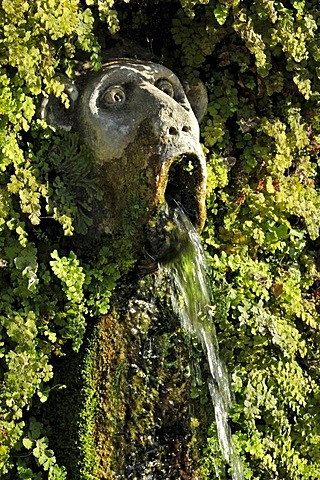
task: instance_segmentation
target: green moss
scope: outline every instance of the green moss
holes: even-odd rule
[[[79,393],[80,397],[80,409],[77,418],[77,431],[78,439],[77,443],[79,451],[78,461],[79,469],[78,478],[82,480],[93,480],[98,478],[98,467],[95,441],[96,419],[96,413],[98,401],[97,394],[97,387],[94,374],[94,368],[96,360],[98,345],[98,340],[95,328],[94,332],[89,341],[89,344],[85,352],[81,372],[81,378],[82,386]]]
[[[63,357],[58,358],[54,361],[55,373],[53,385],[48,400],[41,409],[38,408],[37,416],[42,420],[46,432],[50,439],[50,444],[54,449],[58,462],[66,467],[68,479],[92,480],[97,478],[97,457],[95,447],[95,415],[97,404],[96,387],[93,370],[97,347],[96,335],[95,330],[91,328],[91,333],[79,353],[69,352]]]
[[[194,348],[193,343],[186,333],[181,330],[179,321],[173,314],[166,295],[159,297],[154,289],[156,278],[151,275],[138,281],[138,290],[127,285],[115,291],[113,305],[117,307],[106,316],[102,317],[99,323],[100,341],[96,369],[99,402],[96,420],[96,434],[97,450],[100,461],[100,477],[117,475],[128,476],[131,472],[140,477],[152,474],[157,476],[178,474],[176,464],[179,458],[179,468],[192,478],[198,468],[200,446],[204,444],[203,425],[212,420],[212,410],[206,413],[206,406],[209,401],[205,382],[201,383],[204,387],[202,400],[199,404],[200,390],[192,396],[194,376],[190,371],[190,363],[198,363],[197,371],[205,366],[202,352],[199,348],[192,354]],[[164,289],[158,283],[156,288]]]

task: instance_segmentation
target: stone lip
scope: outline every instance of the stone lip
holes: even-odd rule
[[[157,178],[156,188],[153,200],[153,208],[146,226],[145,258],[138,263],[140,271],[146,274],[154,272],[160,263],[165,264],[175,260],[186,247],[186,232],[181,230],[174,220],[174,212],[177,204],[182,208],[197,231],[201,234],[206,216],[205,200],[206,196],[206,169],[205,158],[200,145],[195,142],[193,147],[186,150],[177,151],[173,154],[172,150],[167,152],[168,157],[163,159],[162,165]]]

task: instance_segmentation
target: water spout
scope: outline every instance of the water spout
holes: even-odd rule
[[[208,383],[214,409],[219,443],[221,451],[226,462],[231,468],[231,480],[244,480],[241,463],[233,445],[231,431],[228,422],[228,416],[232,403],[232,397],[230,385],[226,368],[219,355],[219,348],[213,320],[212,298],[209,289],[209,279],[205,257],[199,236],[192,224],[184,213],[180,205],[176,204],[173,213],[173,221],[177,229],[184,233],[184,238],[188,236],[188,242],[184,242],[184,249],[177,258],[163,267],[167,274],[172,280],[171,291],[173,308],[180,318],[183,328],[199,339],[206,355],[210,370],[211,377]]]

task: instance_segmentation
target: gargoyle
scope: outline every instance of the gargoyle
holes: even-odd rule
[[[195,227],[201,232],[205,219],[205,198],[206,176],[205,160],[199,140],[199,127],[195,111],[200,121],[207,103],[198,95],[191,106],[183,87],[176,75],[165,66],[148,61],[124,58],[117,58],[104,64],[99,72],[90,70],[76,77],[74,81],[65,79],[66,91],[70,99],[70,108],[66,108],[58,99],[51,97],[45,99],[42,106],[42,116],[49,124],[70,131],[79,132],[81,140],[93,153],[92,171],[98,182],[103,197],[93,207],[92,215],[93,223],[88,232],[88,238],[116,232],[128,219],[128,211],[132,212],[133,201],[143,206],[139,221],[144,226],[155,218],[165,203],[170,204],[174,200],[181,203]],[[190,99],[194,97],[195,89],[189,88]],[[200,96],[206,96],[202,87]]]

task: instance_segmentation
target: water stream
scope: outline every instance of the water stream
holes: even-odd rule
[[[184,247],[178,258],[173,262],[163,267],[167,273],[168,277],[172,279],[171,292],[173,307],[180,318],[183,328],[196,336],[201,343],[209,365],[211,376],[208,383],[214,409],[220,449],[226,462],[231,468],[231,480],[243,480],[243,473],[239,457],[236,453],[233,445],[230,427],[228,423],[228,415],[232,402],[232,396],[227,371],[219,356],[219,351],[217,338],[214,325],[210,287],[205,256],[198,234],[180,206],[178,204],[174,211],[174,224],[180,231],[183,238]]]

